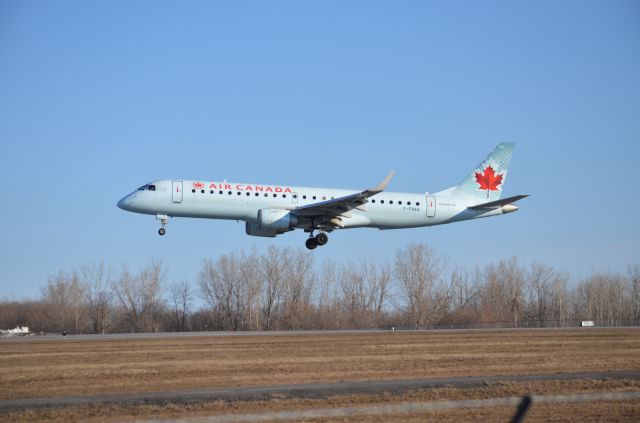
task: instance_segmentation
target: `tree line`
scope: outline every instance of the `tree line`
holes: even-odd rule
[[[373,259],[338,263],[329,260],[318,263],[308,251],[273,246],[262,252],[254,250],[229,253],[215,259],[204,259],[196,280],[167,281],[166,267],[160,260],[152,260],[137,272],[125,266],[116,271],[101,262],[49,275],[39,299],[20,301],[0,300],[0,328],[6,329],[18,326],[29,326],[32,332],[100,333],[223,330],[239,331],[252,330],[348,329],[386,328],[558,327],[578,325],[581,320],[593,320],[599,326],[639,325],[640,321],[640,265],[631,265],[625,273],[594,273],[571,284],[569,274],[536,262],[524,263],[514,257],[471,269],[452,266],[425,244],[416,244],[398,250],[390,260],[381,262]]]

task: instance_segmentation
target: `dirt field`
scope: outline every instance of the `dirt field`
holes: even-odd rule
[[[563,394],[597,392],[623,392],[640,390],[640,380],[628,381],[594,381],[527,383],[492,383],[480,388],[470,389],[443,388],[405,392],[400,394],[388,393],[369,395],[337,395],[322,399],[291,399],[275,397],[268,400],[228,402],[216,401],[188,404],[167,403],[163,405],[129,404],[92,405],[8,412],[0,416],[3,422],[38,421],[131,421],[143,419],[174,419],[197,418],[203,416],[235,416],[256,413],[260,414],[284,411],[300,411],[312,409],[333,409],[337,407],[352,407],[433,401],[479,399],[531,394]],[[579,404],[534,404],[527,416],[526,423],[551,421],[588,422],[602,421],[613,422],[635,422],[640,415],[640,401],[601,401]],[[304,421],[325,422],[339,421],[350,422],[374,422],[387,421],[422,422],[428,419],[447,422],[472,421],[509,421],[515,411],[515,407],[493,407],[489,408],[465,408],[415,413],[408,413],[379,416],[355,416],[339,419],[334,418],[304,419]]]
[[[475,331],[253,336],[200,337],[126,340],[90,340],[76,341],[71,337],[50,341],[0,340],[0,399],[172,391],[186,389],[348,381],[469,376],[555,373],[593,371],[600,372],[640,369],[640,329],[576,329],[568,330]],[[495,384],[473,389],[440,389],[372,395],[345,395],[322,399],[271,398],[267,401],[227,403],[214,402],[178,406],[174,404],[147,406],[112,405],[73,407],[55,410],[18,411],[4,416],[8,419],[65,420],[76,418],[101,420],[149,417],[155,418],[177,416],[333,406],[337,404],[366,404],[386,402],[423,401],[463,398],[487,398],[504,395],[521,395],[531,391],[538,394],[640,390],[638,379],[610,381],[581,381]],[[597,402],[587,406],[547,404],[536,408],[528,418],[544,420],[562,410],[574,410],[566,416],[579,416],[591,408],[593,416],[602,415],[622,421],[633,421],[640,418],[640,406],[633,402]],[[501,416],[501,407],[493,409],[457,410],[429,414],[439,418],[476,419],[484,413],[496,417]],[[369,416],[347,421],[373,421]],[[411,415],[403,415],[401,421],[413,421]],[[504,409],[507,416],[514,410]],[[417,422],[423,415],[414,416]]]

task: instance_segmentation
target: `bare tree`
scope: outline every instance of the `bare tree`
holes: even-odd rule
[[[280,304],[282,292],[284,284],[284,270],[285,264],[288,260],[289,250],[279,248],[274,246],[270,246],[265,254],[259,258],[264,286],[263,291],[263,299],[262,303],[263,307],[264,323],[264,329],[268,331],[272,328],[274,317],[278,310]]]
[[[458,267],[453,269],[449,276],[450,296],[450,319],[449,323],[453,325],[477,323],[480,318],[479,313],[479,295],[482,278],[482,272],[477,267],[471,272],[463,268]]]
[[[100,333],[104,334],[107,330],[111,309],[112,294],[110,288],[110,283],[109,278],[105,271],[103,261],[98,264],[81,266],[79,276],[84,295],[88,317],[90,321],[93,333]]]
[[[435,305],[434,298],[434,287],[443,271],[443,263],[434,253],[427,245],[414,244],[397,252],[395,260],[395,276],[405,301],[411,325],[415,328],[425,327],[433,321],[434,315],[430,313]]]
[[[311,300],[313,291],[314,277],[312,270],[313,264],[313,256],[309,253],[298,250],[290,253],[285,268],[285,280],[283,294],[283,304],[286,322],[285,327],[289,329],[299,329],[303,315],[306,317],[310,316]]]
[[[551,283],[551,303],[547,320],[555,321],[560,326],[566,326],[570,324],[569,319],[569,292],[567,287],[569,279],[569,275],[563,272],[555,271]]]
[[[630,292],[631,314],[630,318],[635,322],[632,324],[637,324],[640,320],[640,265],[637,264],[633,266],[629,266],[627,273],[627,280]]]
[[[598,324],[607,326],[620,325],[624,319],[622,314],[625,307],[625,295],[627,282],[623,276],[619,274],[601,273],[594,273],[587,278],[579,282],[575,290],[575,312],[576,318],[584,320],[595,320]]]
[[[518,265],[517,258],[513,257],[508,260],[501,260],[497,265],[490,265],[485,268],[485,284],[483,288],[483,309],[485,313],[485,317],[489,316],[489,321],[500,322],[506,322],[511,321],[515,327],[518,327],[523,313],[525,303],[524,292],[524,269]]]
[[[343,307],[348,318],[350,328],[366,325],[365,320],[366,314],[371,304],[365,285],[367,279],[365,273],[368,269],[360,267],[356,268],[353,264],[347,263],[341,269],[339,276],[339,283],[341,290],[341,295]]]
[[[191,285],[187,279],[179,282],[175,281],[169,287],[169,293],[170,301],[173,311],[173,316],[174,330],[182,332],[187,330],[188,326],[188,318],[193,299]]]
[[[391,279],[391,272],[388,264],[385,263],[378,266],[375,261],[371,260],[369,265],[371,270],[368,272],[369,278],[369,285],[373,301],[374,322],[379,326],[382,322],[382,314],[390,293]]]
[[[339,329],[343,328],[343,312],[340,306],[340,295],[337,288],[338,272],[337,265],[332,260],[326,260],[322,265],[319,274],[317,289],[317,309],[318,321],[315,328],[324,329]]]
[[[113,278],[102,262],[81,267],[79,271],[61,272],[49,276],[39,301],[0,301],[0,326],[26,325],[37,331],[87,330],[98,333],[120,330],[138,331],[185,330],[331,329],[381,327],[391,322],[409,325],[415,328],[466,326],[563,326],[575,324],[577,320],[595,320],[597,325],[614,326],[640,323],[640,265],[630,266],[626,274],[594,272],[570,287],[568,274],[536,262],[524,267],[515,257],[470,270],[455,267],[449,272],[443,260],[425,245],[413,245],[397,251],[392,268],[384,262],[364,260],[339,264],[329,261],[320,262],[315,272],[313,256],[304,251],[272,247],[262,253],[241,251],[204,261],[199,277],[200,292],[207,306],[192,312],[193,289],[187,281],[173,283],[163,292],[164,270],[161,261],[153,261],[134,274],[125,267]]]
[[[67,287],[66,276],[61,270],[57,274],[49,276],[46,286],[43,289],[43,302],[47,304],[53,322],[55,322],[55,330],[60,332],[67,327],[67,316],[69,297]]]
[[[529,298],[528,302],[529,316],[534,321],[537,326],[566,326],[568,317],[568,296],[567,285],[568,277],[566,274],[560,273],[551,267],[533,261],[525,277],[525,283]]]
[[[73,327],[75,333],[79,333],[82,308],[82,293],[76,272],[68,273],[60,271],[57,274],[49,276],[47,283],[43,289],[43,302],[46,304],[54,324],[48,328],[62,332],[69,330]]]
[[[349,320],[351,328],[358,328],[371,327],[380,323],[382,310],[387,300],[390,278],[390,271],[388,265],[378,266],[374,260],[364,261],[354,264],[348,263],[341,268],[338,279],[343,306]]]
[[[254,248],[248,255],[241,251],[240,258],[240,283],[238,293],[238,302],[244,303],[243,319],[244,327],[248,329],[257,330],[261,328],[261,320],[262,314],[260,310],[261,306],[262,274],[260,267],[260,261]]]
[[[534,262],[530,266],[530,271],[527,278],[528,280],[530,303],[533,309],[532,316],[536,321],[538,326],[545,326],[545,321],[549,320],[550,309],[552,300],[552,284],[554,277],[554,273],[553,268]]]
[[[234,254],[220,256],[215,263],[210,259],[204,261],[199,280],[203,297],[208,304],[211,310],[218,318],[222,329],[238,331],[242,329],[245,311],[248,305],[246,288],[240,268],[241,264],[239,258]]]
[[[162,286],[165,276],[164,268],[160,260],[153,260],[136,275],[130,273],[126,267],[122,270],[117,280],[113,282],[112,287],[124,313],[125,322],[130,330],[136,332],[154,332],[160,330],[161,322],[161,316],[164,306],[162,298]]]

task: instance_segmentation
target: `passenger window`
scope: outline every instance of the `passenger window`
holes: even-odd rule
[[[295,194],[294,193],[293,198],[298,198],[297,194]]]
[[[259,193],[256,192],[255,195],[256,197],[259,196]]]
[[[390,199],[389,204],[393,204],[393,200],[391,200]]]
[[[286,198],[286,194],[284,194],[283,193],[282,198]]]
[[[383,204],[384,204],[384,200],[380,200],[380,203]]]
[[[374,199],[373,198],[372,203],[375,203],[376,200]]]
[[[273,194],[273,197],[276,198],[277,196],[277,194]]]
[[[214,192],[214,190],[210,190],[210,194],[213,194]]]
[[[416,206],[420,206],[420,203],[418,202],[416,202]]]
[[[316,200],[316,196],[313,196],[312,199],[315,200]]]
[[[323,195],[322,200],[326,200],[326,197],[324,196]]]
[[[201,191],[202,195],[205,191],[203,188]]]
[[[192,193],[195,193],[197,191],[194,189],[192,189]]]
[[[232,195],[232,191],[228,191],[228,195]]]
[[[239,191],[238,190],[237,195],[241,195],[241,192]]]
[[[250,196],[250,192],[246,192],[246,196]]]
[[[402,201],[398,201],[398,204],[401,205],[402,205]]]
[[[407,205],[411,205],[411,202],[409,201],[408,200]]]
[[[220,189],[219,194],[223,194],[223,191],[221,190]]]
[[[265,192],[264,197],[268,197],[268,193],[266,193]]]
[[[303,199],[306,199],[308,197],[305,195],[303,195]]]

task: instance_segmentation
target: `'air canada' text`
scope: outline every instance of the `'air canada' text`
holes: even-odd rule
[[[253,185],[240,184],[218,183],[213,182],[209,184],[209,189],[231,190],[244,191],[266,192],[281,193],[292,193],[292,189],[288,187]],[[202,182],[193,182],[193,189],[204,189],[206,184]]]

